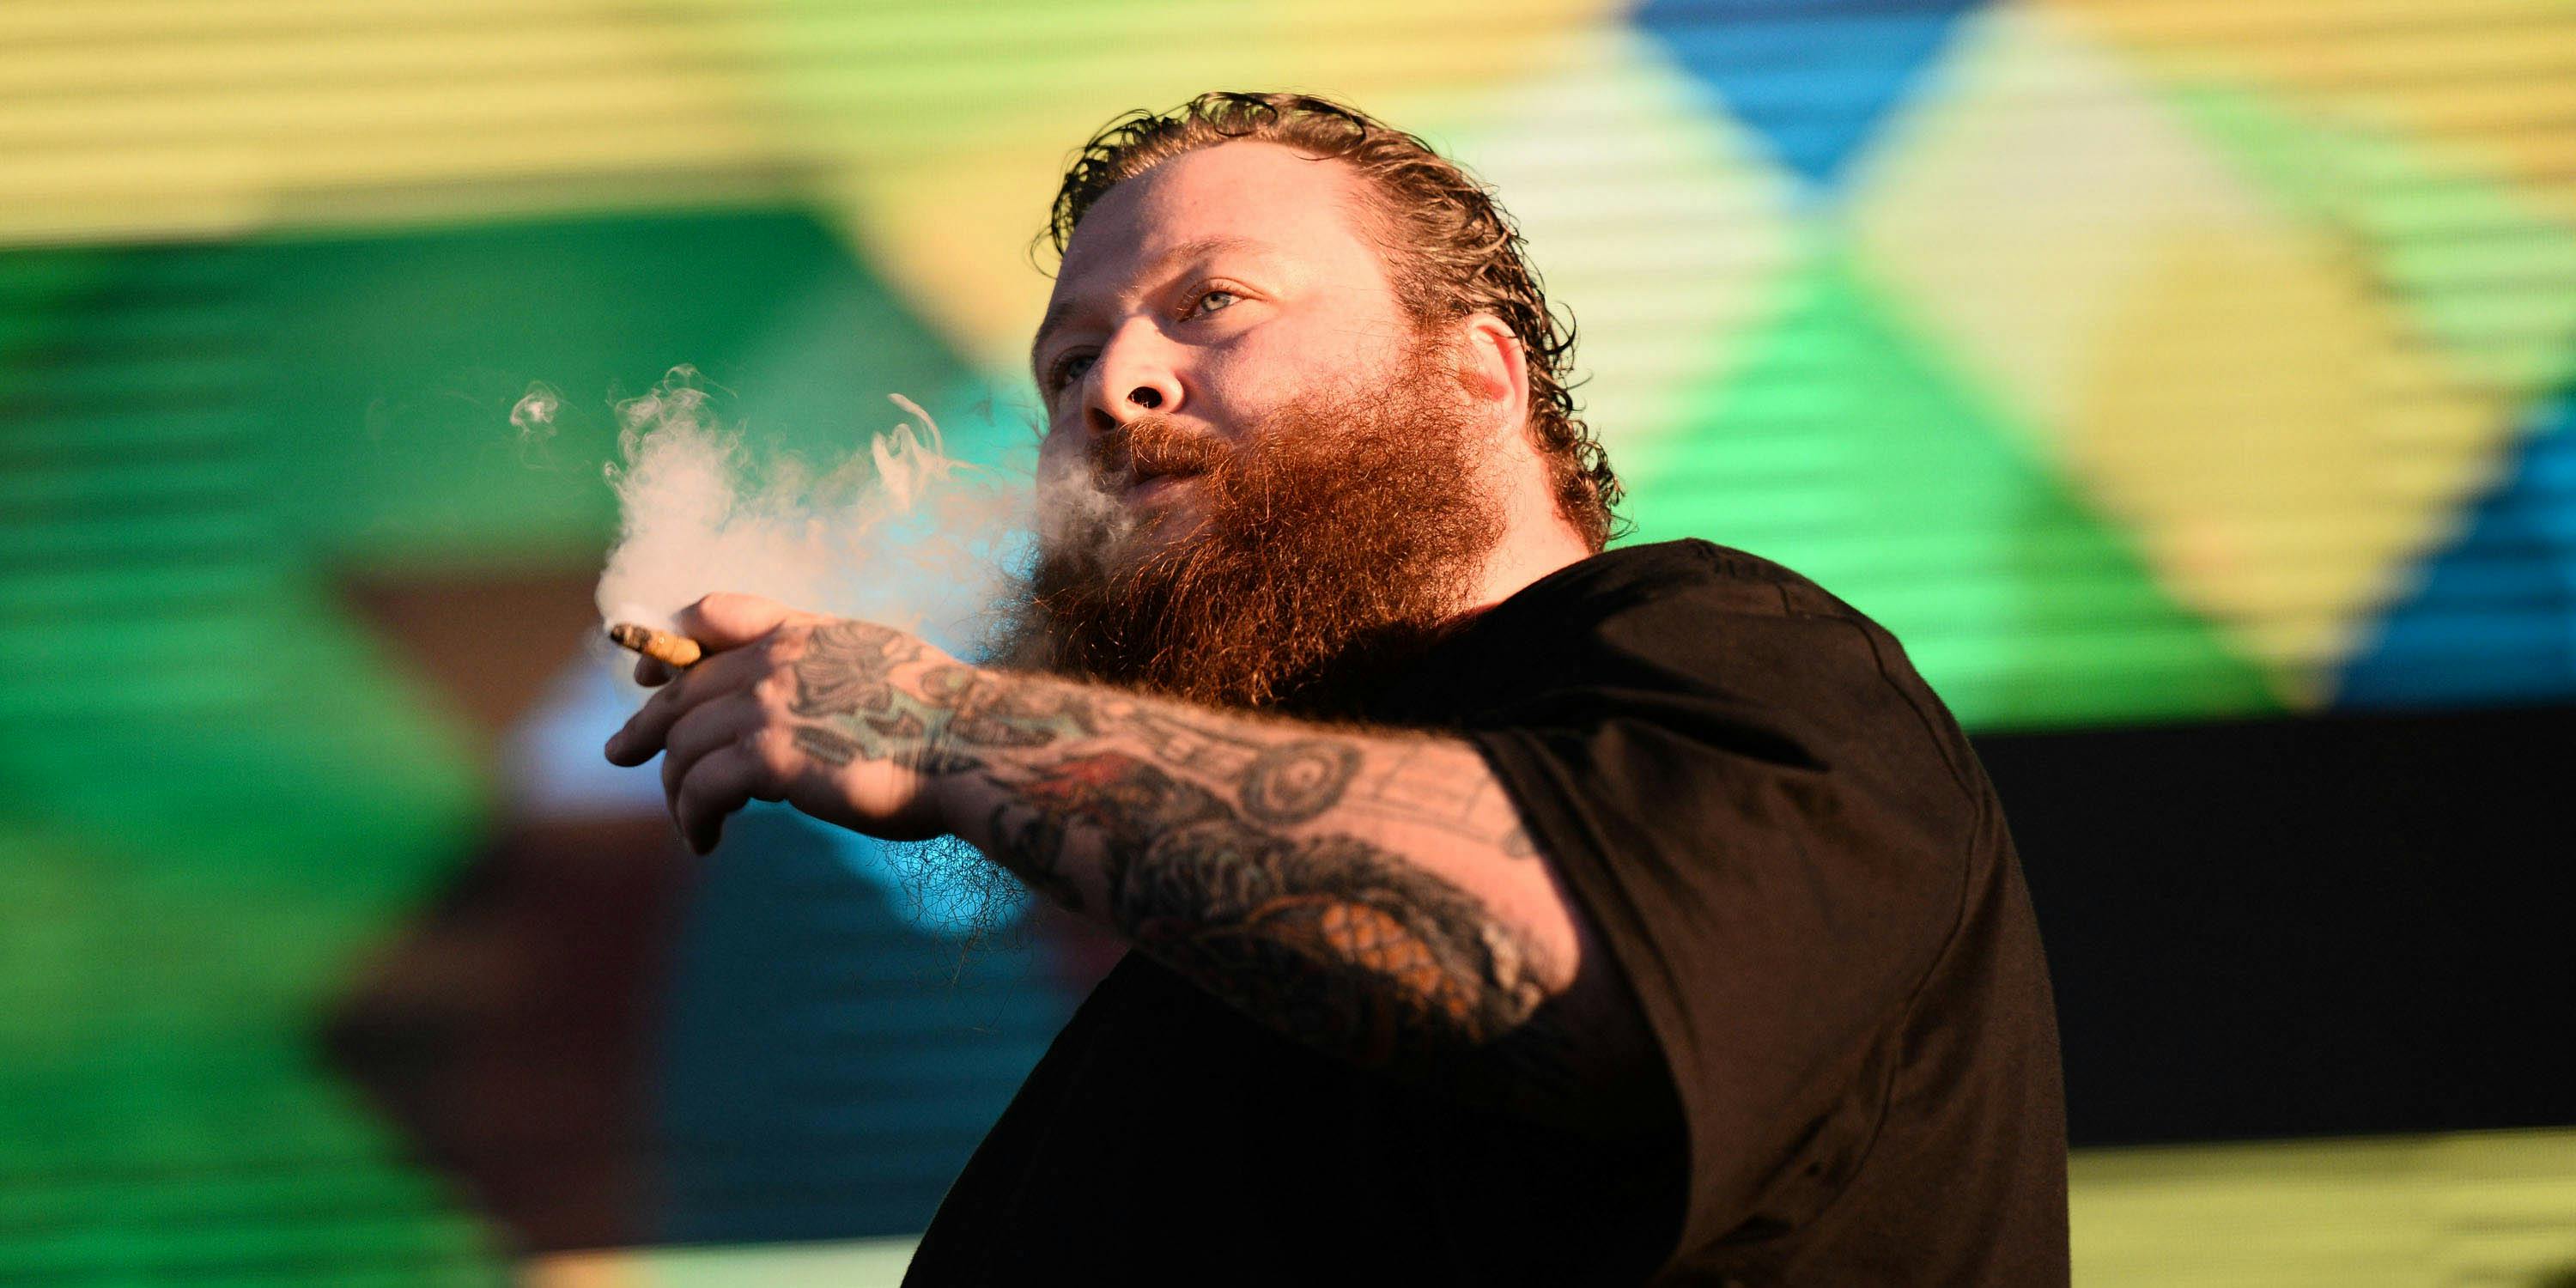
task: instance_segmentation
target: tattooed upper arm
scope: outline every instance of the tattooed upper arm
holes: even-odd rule
[[[1430,1077],[1469,1099],[1559,1118],[1596,1114],[1602,1099],[1581,1094],[1618,1080],[1645,1051],[1633,1005],[1584,930],[1574,934],[1577,960],[1452,875],[1466,869],[1555,888],[1508,799],[1472,748],[1415,734],[1247,726],[1228,716],[1154,709],[1153,736],[1123,745],[1112,722],[1094,750],[1037,766],[1011,788],[1025,819],[1005,834],[1006,862],[1064,898],[1062,849],[1084,831],[1101,836],[1101,917],[1138,948],[1279,1031],[1361,1065]],[[1447,850],[1445,866],[1387,839],[1399,835]]]

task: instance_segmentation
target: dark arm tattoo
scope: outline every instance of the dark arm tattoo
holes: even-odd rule
[[[1262,753],[1241,775],[1239,791],[1243,809],[1256,822],[1277,827],[1307,822],[1339,803],[1360,765],[1361,753],[1346,741],[1327,739],[1306,739],[1273,747]]]
[[[913,637],[860,622],[818,627],[794,669],[799,743],[836,766],[862,758],[893,760],[938,777],[974,776],[983,849],[1045,895],[1102,917],[1144,951],[1259,1020],[1366,1066],[1415,1066],[1509,1042],[1515,1064],[1531,1064],[1529,1020],[1547,998],[1535,944],[1454,883],[1331,822],[1336,809],[1433,827],[1507,851],[1519,828],[1492,785],[1446,783],[1425,758],[1409,751],[1376,768],[1362,739],[1315,727],[1273,724],[1051,679],[1005,675],[937,660]],[[1106,893],[1106,908],[1083,909],[1084,879]]]
[[[1132,755],[1104,751],[1057,762],[1020,787],[1027,797],[1107,835],[1106,873],[1113,923],[1137,945],[1222,998],[1292,1034],[1367,1065],[1418,1063],[1452,1048],[1485,1046],[1520,1026],[1545,998],[1522,943],[1465,892],[1355,838],[1327,833],[1288,838],[1259,825],[1216,793]],[[1329,803],[1308,798],[1299,805],[1317,812]],[[1247,781],[1245,796],[1272,788]],[[1335,766],[1347,782],[1347,761]]]

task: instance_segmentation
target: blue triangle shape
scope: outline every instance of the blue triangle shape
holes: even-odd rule
[[[1714,90],[1738,119],[1768,140],[1781,160],[1819,186],[1830,186],[1849,157],[1864,144],[1925,64],[1944,48],[1958,19],[1984,0],[1648,0],[1633,20],[1667,45],[1682,67]]]
[[[2419,707],[2562,699],[2576,694],[2576,391],[2547,408],[2525,438],[2503,483],[2478,504],[2463,535],[2427,563],[2418,586],[2389,612],[2343,672],[2336,705],[2357,708]]]

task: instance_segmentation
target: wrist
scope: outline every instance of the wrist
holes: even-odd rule
[[[914,732],[912,751],[904,757],[905,765],[931,784],[977,766],[971,743],[961,737],[960,722],[971,721],[977,707],[988,700],[989,674],[978,667],[944,660],[925,666],[908,679],[921,697],[918,707],[920,727]]]

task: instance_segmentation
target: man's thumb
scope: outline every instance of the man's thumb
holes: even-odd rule
[[[718,652],[739,647],[763,637],[782,624],[812,616],[763,597],[742,594],[716,593],[705,596],[677,613],[676,622],[679,631],[697,640],[707,651]]]

